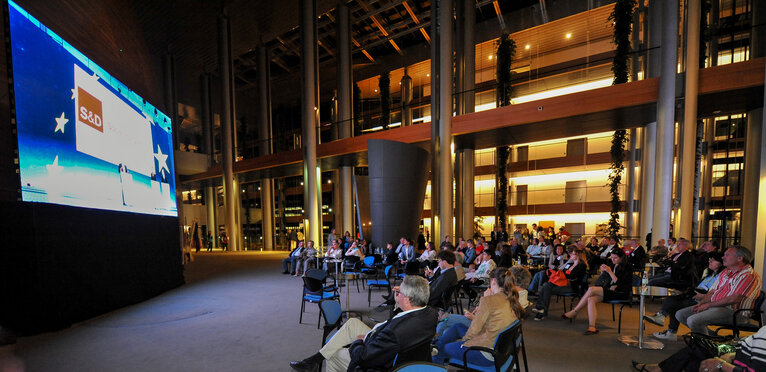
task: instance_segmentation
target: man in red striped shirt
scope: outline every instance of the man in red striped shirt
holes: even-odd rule
[[[689,327],[692,332],[708,334],[708,325],[715,323],[730,323],[735,310],[742,308],[752,308],[755,300],[761,291],[761,279],[754,271],[750,263],[753,257],[752,252],[747,248],[740,246],[732,246],[724,254],[723,261],[726,268],[720,275],[709,291],[698,304],[680,310],[675,314],[678,320]],[[744,322],[751,314],[743,312],[738,320]]]

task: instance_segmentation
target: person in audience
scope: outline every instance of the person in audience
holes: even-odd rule
[[[327,359],[327,371],[382,370],[390,370],[398,353],[424,342],[432,337],[436,331],[438,315],[435,310],[427,306],[429,299],[429,284],[423,277],[407,275],[400,286],[393,289],[393,295],[396,303],[402,311],[391,319],[376,325],[371,329],[358,319],[352,317],[331,337],[318,353],[300,361],[290,362],[290,367],[297,371],[307,371],[316,372],[320,371],[322,362]]]
[[[466,239],[466,248],[464,253],[465,255],[465,260],[463,266],[466,268],[471,268],[473,265],[474,261],[476,257],[476,250],[474,245],[474,241],[472,239],[468,239],[467,241]]]
[[[546,232],[546,240],[551,243],[551,245],[555,246],[554,239],[558,239],[556,238],[556,234],[553,226],[549,226]]]
[[[355,256],[359,257],[360,260],[363,260],[365,256],[363,251],[360,248],[357,242],[354,241],[345,253],[345,256]]]
[[[479,265],[476,270],[472,270],[466,273],[466,278],[460,282],[465,293],[467,293],[471,301],[478,295],[470,286],[477,286],[488,282],[490,274],[496,267],[495,263],[492,259],[492,252],[487,250],[482,250],[482,252],[479,256]]]
[[[658,241],[658,245],[652,248],[651,249],[649,253],[652,258],[653,261],[657,261],[664,258],[668,255],[668,247],[665,246],[665,240],[663,239],[659,239]]]
[[[600,263],[610,265],[610,258],[611,252],[617,248],[617,240],[613,237],[609,237],[605,239],[606,243],[599,252]]]
[[[309,240],[306,247],[296,261],[296,265],[295,276],[305,275],[306,270],[308,269],[311,264],[315,262],[318,251],[314,247],[314,240]]]
[[[526,250],[529,245],[531,241],[532,237],[528,228],[524,227],[522,231],[520,242],[522,246]]]
[[[515,237],[510,239],[508,246],[510,246],[510,251],[513,259],[525,262],[527,261],[527,257],[525,251],[519,243],[519,241]],[[509,267],[513,265],[509,265],[505,267]]]
[[[560,266],[564,264],[568,259],[565,252],[565,247],[560,244],[555,247],[555,252],[551,253],[549,261],[548,269],[553,270],[558,270]],[[548,281],[547,270],[541,270],[534,275],[530,284],[528,288],[529,292],[535,294],[539,293],[541,285]]]
[[[668,243],[669,255],[672,255],[676,249],[677,247],[677,239],[671,236],[672,237],[668,238]]]
[[[559,228],[559,232],[557,233],[557,237],[562,244],[569,244],[569,240],[571,236],[571,235],[563,226]]]
[[[287,258],[283,259],[282,262],[283,274],[290,274],[295,275],[297,261],[301,255],[304,249],[303,242],[298,242],[297,247],[291,251]]]
[[[417,238],[417,247],[418,251],[422,251],[426,249],[426,240],[424,234],[423,229],[419,229],[419,232]]]
[[[537,238],[532,238],[529,245],[526,249],[526,254],[530,261],[530,263],[538,264],[544,261],[542,245],[541,247]]]
[[[693,258],[690,249],[690,242],[682,237],[678,242],[675,252],[668,258],[664,260],[661,264],[667,267],[664,273],[658,274],[649,280],[649,285],[671,288],[684,289],[692,285],[695,275],[695,268],[693,264]]]
[[[413,260],[417,257],[415,255],[414,246],[410,243],[412,242],[404,237],[400,239],[401,243],[397,250],[398,257],[401,265],[405,265],[409,261]]]
[[[712,323],[730,323],[736,310],[742,308],[752,308],[757,297],[760,293],[762,284],[759,275],[755,272],[750,264],[753,258],[752,252],[748,248],[741,246],[731,246],[725,253],[723,257],[724,269],[708,292],[700,299],[698,304],[681,309],[676,312],[676,318],[693,332],[708,334],[708,325]],[[750,316],[749,312],[741,312],[737,321],[746,321]],[[679,247],[682,240],[679,240]]]
[[[700,247],[692,252],[693,254],[693,259],[695,267],[697,273],[702,273],[705,269],[708,263],[708,258],[711,253],[718,251],[718,246],[717,242],[710,240],[702,243]]]
[[[431,277],[430,284],[430,295],[429,306],[436,307],[444,306],[442,298],[446,291],[455,286],[458,282],[458,276],[455,269],[455,256],[453,252],[447,249],[438,252],[437,257],[438,261],[437,265],[439,270]]]
[[[699,371],[704,372],[720,371],[727,372],[745,372],[766,371],[766,326],[759,329],[756,333],[739,341],[735,352],[727,353],[717,357],[704,359],[699,350],[695,350],[688,346],[680,350],[658,364],[643,364],[632,360],[632,366],[636,371],[645,372]]]
[[[528,300],[528,292],[527,287],[529,286],[532,276],[529,270],[523,266],[519,265],[516,265],[510,268],[511,273],[514,278],[514,282],[517,290],[519,294],[519,302],[524,309],[528,308],[530,304]]]
[[[628,255],[628,259],[631,265],[635,268],[640,270],[645,267],[646,262],[648,261],[646,251],[643,246],[641,246],[635,238],[629,241],[631,247],[631,251]]]
[[[323,268],[326,272],[330,270],[329,264],[339,264],[343,252],[340,248],[340,242],[337,238],[331,242],[325,255],[323,264]],[[334,272],[334,265],[333,270]]]
[[[509,267],[513,265],[513,259],[514,261],[512,249],[510,245],[500,243],[498,244],[499,248],[495,252],[499,252],[496,263],[498,267]]]
[[[588,265],[584,250],[576,253],[575,246],[569,246],[568,250],[570,254],[569,259],[561,266],[556,270],[550,270],[547,275],[550,280],[542,284],[536,304],[532,311],[537,313],[534,319],[538,321],[543,320],[548,314],[551,296],[555,294],[560,295],[568,293],[580,293],[580,286],[584,278],[588,271]],[[554,279],[560,278],[559,281]]]
[[[455,249],[454,245],[450,242],[450,238],[448,234],[444,237],[444,241],[443,241],[440,246],[440,250],[447,249],[454,251]]]
[[[333,228],[327,238],[327,245],[328,247],[332,245],[335,241],[337,239],[336,234],[336,230],[337,229]]]
[[[433,245],[431,243],[427,243],[425,251],[417,258],[418,262],[420,262],[421,267],[428,267],[430,264],[435,258],[436,253],[433,249]]]
[[[604,302],[628,299],[632,294],[632,269],[624,252],[618,248],[611,251],[611,258],[614,268],[604,264],[601,265],[600,269],[608,274],[611,282],[604,286],[593,286],[589,288],[581,298],[575,308],[561,315],[563,319],[571,319],[575,317],[578,312],[587,306],[589,324],[588,329],[583,333],[586,335],[596,334],[600,331],[596,328],[597,310],[597,303]]]
[[[655,338],[676,341],[678,328],[680,323],[675,315],[678,310],[697,304],[715,283],[724,267],[723,262],[723,254],[716,252],[709,256],[709,263],[702,280],[693,291],[674,296],[668,297],[663,301],[661,309],[653,315],[644,315],[643,318],[652,323],[660,326],[664,326],[665,319],[669,317],[669,324],[667,329],[663,331],[653,333]]]
[[[498,334],[518,319],[523,314],[523,309],[518,300],[518,293],[510,271],[506,268],[502,267],[495,270],[490,280],[490,286],[481,299],[475,312],[465,312],[465,318],[470,320],[470,325],[460,322],[453,325],[440,336],[434,345],[438,352],[433,358],[433,363],[444,364],[448,359],[463,360],[464,348],[474,346],[493,348]],[[480,353],[470,353],[467,357],[469,363],[490,367],[494,365],[494,361],[485,357]]]

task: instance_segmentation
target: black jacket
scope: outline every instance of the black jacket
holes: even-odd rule
[[[451,268],[444,271],[440,270],[435,275],[430,284],[430,295],[428,305],[434,307],[442,307],[442,296],[447,290],[457,285],[457,275],[455,269]]]
[[[680,254],[677,260],[673,262],[673,259],[677,254],[672,257],[668,258],[665,262],[670,265],[671,271],[671,277],[673,281],[685,284],[692,285],[693,279],[695,275],[695,268],[693,264],[693,260],[692,253],[688,250]]]
[[[348,349],[351,360],[347,371],[376,370],[390,370],[393,366],[394,359],[398,353],[433,337],[438,321],[438,313],[430,307],[426,307],[420,310],[414,311],[403,316],[393,318],[377,329],[364,340],[357,340],[350,344]]]

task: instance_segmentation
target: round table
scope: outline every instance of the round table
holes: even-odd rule
[[[653,286],[642,287],[633,287],[633,295],[640,295],[639,321],[638,337],[634,336],[619,336],[618,340],[626,345],[636,347],[640,349],[647,349],[656,350],[663,349],[665,345],[661,342],[659,340],[651,339],[644,340],[643,336],[644,330],[644,321],[643,317],[644,313],[645,296],[662,297],[666,297],[676,295],[680,293],[678,290],[663,287]]]

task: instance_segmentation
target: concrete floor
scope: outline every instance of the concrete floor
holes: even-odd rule
[[[321,332],[316,326],[319,311],[316,305],[308,304],[302,324],[298,324],[302,280],[281,273],[280,262],[286,252],[240,253],[201,252],[186,269],[186,285],[149,300],[75,325],[60,331],[19,339],[14,351],[30,371],[291,371],[287,362],[305,357],[317,351],[321,341]],[[617,341],[617,324],[611,320],[610,305],[601,304],[598,326],[602,332],[594,336],[581,336],[587,325],[587,313],[581,313],[573,324],[557,319],[562,309],[562,303],[554,303],[551,308],[551,317],[541,322],[528,319],[523,325],[530,371],[553,371],[558,370],[581,371],[630,371],[630,359],[652,362],[660,361],[684,345],[681,341],[668,343],[664,351],[640,350],[623,345]],[[625,308],[622,334],[637,334],[638,309]],[[358,293],[352,285],[350,299],[352,309],[368,312],[366,292]],[[372,307],[379,304],[381,291],[373,291]],[[660,306],[659,301],[649,304],[647,312],[653,312]],[[646,334],[660,329],[649,323]],[[345,305],[345,290],[341,300]]]

